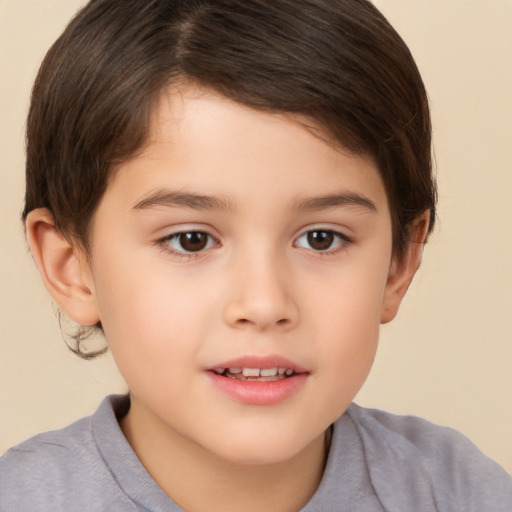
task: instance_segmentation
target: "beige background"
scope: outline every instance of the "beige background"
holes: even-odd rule
[[[512,472],[512,227],[512,0],[378,0],[377,4],[411,46],[431,96],[435,131],[435,147],[440,189],[439,226],[426,251],[424,264],[395,323],[383,328],[381,345],[372,375],[358,398],[359,403],[398,412],[416,414],[453,427],[467,434],[482,450]],[[19,218],[23,196],[23,130],[30,88],[41,58],[82,1],[78,0],[0,0],[0,300],[0,453],[13,444],[41,430],[59,427],[92,412],[104,394],[126,390],[109,357],[93,362],[81,361],[69,353],[62,342],[50,299],[42,287],[24,241]]]

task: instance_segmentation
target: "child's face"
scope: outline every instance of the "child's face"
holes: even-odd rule
[[[343,413],[366,379],[376,351],[379,328],[386,305],[392,250],[391,222],[385,191],[378,173],[370,161],[338,151],[288,117],[251,110],[206,90],[185,88],[178,92],[164,94],[156,109],[150,141],[143,153],[123,165],[110,183],[93,219],[91,265],[88,279],[111,351],[132,393],[132,414],[140,415],[179,442],[190,443],[233,462],[266,463],[287,460],[320,439],[328,425]],[[292,368],[297,374],[269,382],[246,382],[214,372],[227,367]]]

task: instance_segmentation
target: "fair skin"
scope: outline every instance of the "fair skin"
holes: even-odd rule
[[[390,214],[384,187],[372,161],[335,148],[287,116],[255,111],[202,88],[187,86],[163,93],[154,113],[149,141],[141,153],[118,168],[93,217],[91,228],[92,251],[87,257],[55,230],[51,214],[43,209],[32,212],[27,219],[28,239],[45,284],[65,313],[78,323],[92,325],[100,320],[115,360],[130,389],[131,407],[120,426],[152,478],[183,508],[191,511],[296,511],[308,501],[319,484],[325,464],[325,431],[345,411],[368,375],[376,351],[380,324],[393,319],[421,258],[421,243],[410,243],[402,259],[393,258]],[[225,369],[233,366],[288,371],[268,379],[249,377],[249,384]],[[411,236],[418,242],[424,241],[427,215],[417,220]]]

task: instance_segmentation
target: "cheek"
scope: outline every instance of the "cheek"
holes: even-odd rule
[[[109,345],[120,368],[138,362],[149,361],[157,366],[165,359],[169,361],[183,360],[194,351],[195,341],[201,338],[201,330],[204,322],[208,323],[211,309],[207,307],[208,295],[197,293],[174,275],[170,275],[169,266],[154,260],[146,266],[143,262],[125,262],[115,257],[109,262],[102,261],[102,267],[96,270],[95,280],[98,284],[96,294],[100,316]]]
[[[322,392],[316,395],[317,407],[320,414],[327,414],[327,423],[332,422],[342,414],[353,400],[365,382],[371,369],[375,356],[378,344],[379,330],[378,320],[374,321],[366,316],[358,318],[354,315],[346,322],[339,321],[339,317],[333,316],[330,332],[324,332],[317,347],[316,353],[319,363],[317,378],[321,385]]]
[[[379,335],[379,327],[380,309],[378,301],[372,300],[359,300],[352,295],[349,301],[336,307],[324,308],[321,324],[317,324],[316,329],[318,331],[316,353],[320,355],[330,375],[334,380],[339,379],[347,381],[358,380],[358,375],[365,374],[370,370],[377,347]]]
[[[387,275],[385,263],[378,266],[366,265],[354,266],[331,281],[331,286],[311,302],[311,317],[320,320],[312,325],[310,338],[317,341],[314,351],[322,368],[318,375],[323,381],[326,393],[318,396],[320,409],[331,410],[333,419],[347,407],[364,383],[373,363],[378,344],[381,308]]]
[[[381,310],[387,281],[389,265],[387,257],[372,261],[372,253],[366,258],[359,258],[355,257],[339,270],[335,269],[328,275],[322,276],[321,282],[311,284],[309,288],[312,292],[310,303],[312,310],[309,316],[320,320],[319,327],[329,328],[334,334],[344,338],[348,336],[355,339],[373,339],[378,335]]]

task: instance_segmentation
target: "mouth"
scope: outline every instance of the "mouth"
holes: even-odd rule
[[[211,370],[216,374],[223,377],[245,381],[268,382],[283,380],[292,377],[297,374],[293,368],[285,367],[259,368],[235,367],[231,367],[225,368],[222,367]]]
[[[223,394],[242,404],[262,406],[276,405],[284,402],[297,394],[305,386],[310,374],[306,369],[297,366],[291,361],[279,356],[259,357],[253,357],[249,356],[227,361],[210,368],[206,372],[210,377],[211,384]]]

